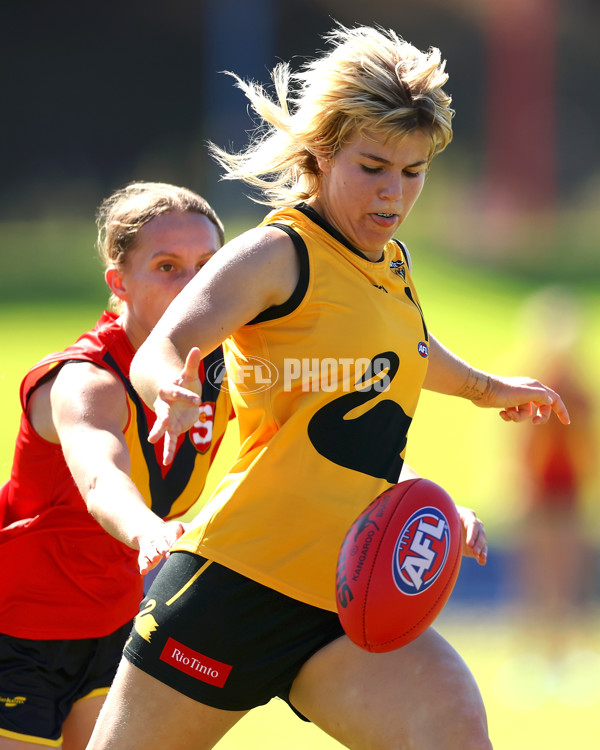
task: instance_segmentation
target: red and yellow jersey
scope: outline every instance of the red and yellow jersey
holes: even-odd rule
[[[224,342],[227,379],[223,386],[229,389],[239,422],[241,446],[236,460],[196,519],[192,530],[177,543],[177,548],[197,552],[285,594],[318,607],[335,610],[335,572],[338,552],[347,528],[368,503],[397,480],[403,463],[407,432],[414,414],[427,366],[428,335],[403,246],[392,240],[377,263],[354,250],[310,208],[274,210],[262,223],[282,228],[294,241],[302,269],[297,287],[287,304],[268,309]]]
[[[143,591],[137,563],[137,553],[107,534],[88,512],[62,454],[61,446],[40,438],[27,418],[27,402],[34,389],[67,362],[88,361],[110,370],[121,380],[126,396],[129,417],[124,433],[131,455],[131,476],[149,507],[162,518],[173,518],[185,513],[201,494],[211,463],[231,415],[231,398],[203,374],[205,369],[223,362],[220,348],[203,361],[200,374],[203,383],[201,420],[181,438],[174,461],[168,468],[161,465],[162,441],[154,447],[146,440],[155,416],[143,403],[129,382],[129,369],[134,351],[115,314],[106,311],[94,328],[65,350],[46,357],[28,372],[21,384],[22,415],[10,480],[0,489],[0,567],[4,572],[0,579],[0,632],[22,638],[41,639],[96,638],[113,632],[136,613]]]

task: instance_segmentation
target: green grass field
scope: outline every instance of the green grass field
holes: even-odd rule
[[[450,607],[438,620],[438,627],[460,651],[479,681],[488,710],[491,732],[496,750],[567,750],[596,750],[600,733],[600,616],[592,616],[568,634],[572,645],[566,658],[555,664],[548,664],[541,655],[539,634],[526,638],[511,613],[500,610],[488,613],[479,607],[461,614]],[[495,544],[508,540],[520,513],[515,441],[520,426],[503,424],[496,415],[482,411],[461,400],[424,393],[409,440],[409,461],[421,472],[444,485],[459,503],[475,507],[487,524],[492,553]],[[477,366],[497,372],[520,372],[525,364],[523,353],[531,343],[519,327],[519,308],[531,289],[508,280],[455,272],[449,265],[424,268],[417,280],[430,327],[442,341]],[[16,302],[0,305],[0,397],[4,426],[0,439],[0,482],[8,477],[19,416],[18,385],[26,369],[47,352],[61,348],[94,323],[104,301],[101,295],[90,302]],[[323,750],[340,746],[311,725],[302,723],[279,701],[251,713],[218,746],[219,750]],[[586,314],[586,342],[600,341],[600,303],[596,297],[582,295]],[[600,351],[590,346],[582,355],[590,385],[597,383],[600,373]],[[598,492],[590,501],[590,531],[598,540]],[[223,458],[216,466],[211,485],[226,459],[227,442]]]

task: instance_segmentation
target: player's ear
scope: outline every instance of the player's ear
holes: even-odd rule
[[[105,272],[105,280],[112,293],[121,300],[127,300],[128,296],[123,277],[119,271],[119,270],[113,267],[109,267]]]
[[[310,152],[314,157],[316,159],[317,165],[321,173],[325,174],[331,171],[333,156],[330,149],[321,147],[320,143],[321,139],[317,138],[314,148],[310,148]]]
[[[332,161],[332,156],[325,152],[315,154],[317,164],[321,173],[326,174],[331,171]]]

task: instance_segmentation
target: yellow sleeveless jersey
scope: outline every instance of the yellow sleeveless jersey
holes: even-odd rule
[[[380,262],[372,262],[349,246],[342,236],[307,206],[273,211],[260,226],[275,225],[294,240],[302,270],[296,290],[286,304],[268,309],[224,342],[227,376],[221,387],[230,391],[240,430],[240,448],[237,458],[193,524],[194,528],[179,541],[175,548],[199,553],[267,586],[311,605],[335,611],[335,577],[338,551],[349,526],[366,505],[397,480],[403,463],[407,432],[412,420],[427,367],[428,334],[411,277],[406,250],[394,240],[387,244]]]

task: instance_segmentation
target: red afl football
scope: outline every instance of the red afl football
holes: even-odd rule
[[[340,620],[348,637],[361,648],[375,652],[390,651],[405,645],[423,633],[432,623],[446,604],[458,576],[462,554],[462,526],[454,501],[441,486],[423,477],[398,483],[380,495],[363,511],[350,528],[340,549],[336,579],[336,599]]]

